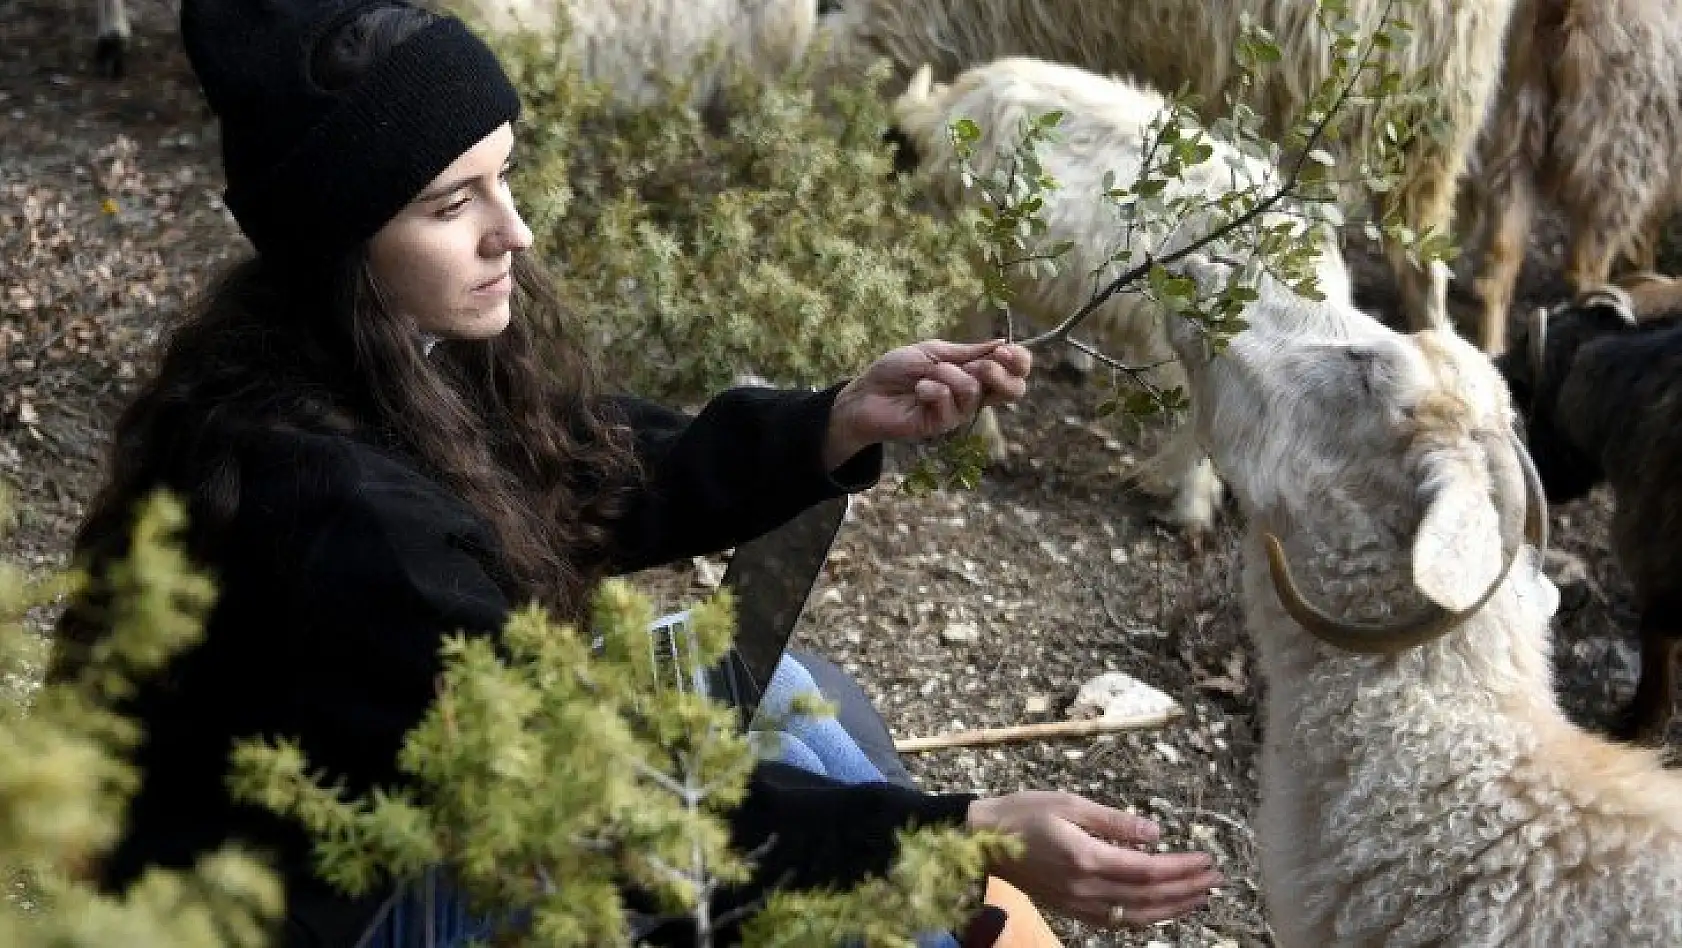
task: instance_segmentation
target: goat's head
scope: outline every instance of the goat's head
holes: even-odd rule
[[[1257,300],[1245,310],[1249,328],[1232,339],[1224,354],[1211,357],[1201,329],[1182,318],[1171,319],[1168,334],[1191,379],[1199,434],[1253,524],[1264,530],[1273,584],[1286,611],[1309,632],[1338,648],[1365,653],[1389,653],[1433,640],[1478,611],[1501,585],[1525,538],[1540,550],[1545,544],[1546,507],[1534,469],[1515,432],[1510,397],[1487,357],[1451,331],[1434,329],[1410,335],[1393,332],[1355,308],[1347,293],[1312,302],[1265,276]],[[1422,612],[1401,620],[1367,623],[1333,617],[1301,594],[1277,535],[1306,530],[1321,539],[1358,521],[1377,535],[1410,535],[1411,585],[1426,601]],[[1180,266],[1207,293],[1226,281],[1229,267],[1193,255]]]
[[[884,135],[885,140],[896,146],[895,172],[912,173],[920,167],[926,154],[941,151],[930,136],[945,134],[945,93],[948,85],[934,82],[932,65],[925,63],[916,70],[904,89],[891,103],[892,124]]]
[[[1598,337],[1634,328],[1638,325],[1635,304],[1630,291],[1621,286],[1613,285],[1586,290],[1550,308],[1536,307],[1513,332],[1508,350],[1496,359],[1496,365],[1520,409],[1529,412],[1539,400],[1551,396],[1582,344]]]
[[[1586,380],[1571,381],[1579,363],[1579,355],[1600,340],[1636,331],[1644,321],[1675,314],[1675,298],[1682,285],[1666,278],[1641,275],[1624,279],[1623,284],[1588,289],[1549,308],[1536,307],[1514,332],[1510,349],[1495,362],[1525,420],[1530,448],[1540,471],[1550,502],[1563,503],[1584,495],[1605,477],[1594,453],[1574,443],[1562,416],[1573,408],[1570,402],[1592,392],[1593,384]]]

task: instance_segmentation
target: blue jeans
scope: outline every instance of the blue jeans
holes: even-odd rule
[[[910,787],[913,782],[894,752],[890,733],[856,682],[828,661],[810,653],[792,649],[783,656],[763,696],[751,730],[757,729],[763,720],[777,716],[774,759],[846,783],[891,782]],[[496,931],[495,918],[473,914],[437,866],[385,906],[355,948],[460,948],[473,938],[487,939]],[[815,717],[788,713],[795,695],[814,691],[836,707],[834,717]],[[918,948],[959,948],[956,939],[947,932],[919,935]],[[514,913],[504,924],[520,925],[519,913]]]

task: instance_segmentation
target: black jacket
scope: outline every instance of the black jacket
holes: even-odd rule
[[[234,739],[251,734],[297,738],[312,765],[342,779],[353,794],[400,781],[395,762],[404,734],[419,723],[434,694],[442,636],[459,631],[495,635],[512,604],[490,528],[451,493],[400,456],[355,437],[266,429],[241,435],[234,454],[241,471],[237,514],[213,545],[226,552],[211,564],[220,590],[202,644],[184,655],[134,705],[148,736],[137,757],[145,780],[130,809],[129,828],[104,868],[107,885],[124,886],[147,864],[182,866],[231,838],[272,853],[289,886],[289,946],[325,948],[352,944],[379,900],[354,903],[334,895],[312,878],[308,840],[299,826],[229,799],[224,780]],[[694,419],[643,401],[623,400],[648,478],[613,531],[614,569],[623,572],[729,547],[773,528],[819,500],[874,484],[880,472],[881,448],[863,452],[832,475],[822,468],[822,446],[836,389],[814,392],[743,388],[716,396]],[[720,898],[719,912],[761,895],[764,885],[845,885],[887,867],[894,853],[894,831],[909,824],[960,824],[972,796],[925,794],[886,784],[850,787],[767,762],[754,773],[746,802],[731,818],[733,839],[743,852],[774,838],[752,883]]]

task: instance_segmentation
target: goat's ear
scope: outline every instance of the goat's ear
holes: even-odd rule
[[[932,66],[924,62],[914,73],[902,95],[902,101],[917,102],[925,101],[931,97],[933,85],[932,72]]]
[[[1414,583],[1426,597],[1450,611],[1461,611],[1475,604],[1496,579],[1504,564],[1499,521],[1488,468],[1462,456],[1437,458],[1428,468],[1427,483],[1436,485],[1415,535],[1412,553]]]
[[[1651,271],[1644,271],[1621,278],[1618,285],[1629,293],[1634,318],[1639,322],[1670,320],[1682,314],[1682,280]]]

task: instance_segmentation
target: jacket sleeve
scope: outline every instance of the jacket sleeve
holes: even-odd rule
[[[875,484],[881,473],[883,448],[877,444],[857,454],[832,473],[824,470],[822,456],[831,409],[842,384],[814,392],[753,387],[732,388],[716,396],[694,418],[637,398],[621,397],[610,400],[632,426],[646,479],[613,529],[611,562],[616,571],[628,572],[734,546],[774,529],[810,506],[842,493],[856,492]]]
[[[754,770],[743,804],[729,816],[731,847],[753,859],[753,873],[746,882],[720,890],[711,904],[712,917],[720,923],[716,943],[733,944],[739,937],[741,924],[751,918],[774,890],[849,889],[868,878],[886,875],[898,851],[896,833],[905,828],[963,825],[973,793],[931,794],[886,782],[849,785],[778,762],[765,761]],[[689,946],[697,943],[694,921],[686,916],[666,916],[642,935],[641,943],[665,946]],[[629,904],[645,912],[652,908],[633,896]]]
[[[732,845],[738,852],[757,853],[754,875],[745,885],[722,892],[714,915],[756,903],[772,888],[808,889],[820,887],[849,888],[868,877],[886,874],[897,854],[897,831],[922,826],[959,826],[965,823],[969,804],[977,798],[971,793],[932,794],[886,782],[848,785],[779,762],[764,761],[755,769],[744,804],[730,818]]]

